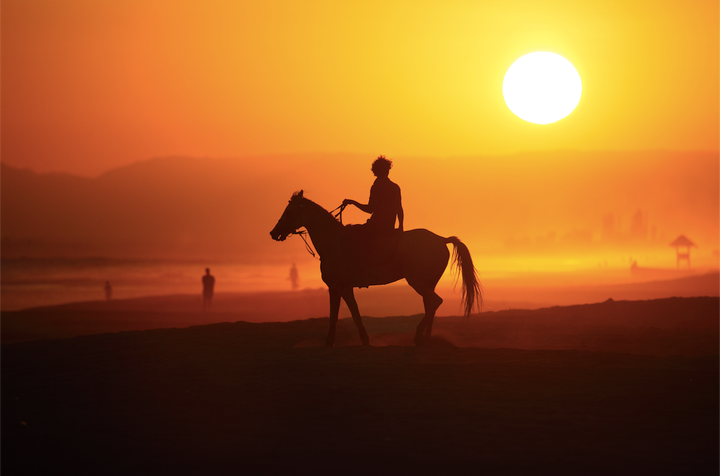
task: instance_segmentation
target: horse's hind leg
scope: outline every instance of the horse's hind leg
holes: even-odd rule
[[[431,335],[434,318],[437,310],[443,302],[443,299],[433,291],[423,296],[423,301],[426,313],[425,319],[427,319],[425,331],[425,335],[426,339],[430,339]]]
[[[416,334],[414,340],[415,344],[419,346],[424,344],[431,337],[432,327],[436,311],[443,302],[443,299],[434,291],[434,287],[427,287],[415,286],[411,284],[412,288],[423,297],[423,302],[425,311],[425,315],[419,324],[416,329]]]
[[[337,288],[329,287],[330,307],[330,312],[329,317],[330,325],[325,346],[330,348],[334,345],[336,330],[336,325],[338,320],[341,295],[340,290]]]
[[[341,292],[344,299],[350,311],[359,333],[362,345],[369,346],[369,338],[362,322],[357,303],[354,296],[353,287],[343,288]]]

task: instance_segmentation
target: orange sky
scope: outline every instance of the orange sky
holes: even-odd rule
[[[91,176],[121,165],[159,156],[242,157],[251,154],[322,152],[383,153],[393,157],[449,157],[551,150],[718,150],[719,16],[717,1],[598,1],[294,2],[75,0],[2,0],[2,162],[39,171],[64,171]],[[573,62],[583,80],[583,96],[576,111],[556,124],[534,125],[516,118],[503,103],[502,82],[506,69],[519,57],[532,51],[553,51]]]

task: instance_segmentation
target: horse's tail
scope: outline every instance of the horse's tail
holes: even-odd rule
[[[476,307],[481,310],[483,304],[482,287],[480,282],[469,251],[466,245],[455,236],[444,239],[446,243],[451,243],[454,245],[453,260],[453,266],[459,273],[462,278],[462,302],[464,305],[465,317],[469,317],[472,311]]]

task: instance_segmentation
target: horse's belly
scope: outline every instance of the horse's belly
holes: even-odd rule
[[[323,280],[329,286],[341,286],[364,287],[387,284],[406,278],[418,278],[422,280],[438,280],[447,266],[449,255],[445,239],[422,228],[405,232],[397,236],[398,240],[394,242],[389,241],[387,247],[380,250],[369,247],[361,248],[350,246],[338,250],[337,254],[326,257],[321,262],[321,269]]]
[[[325,262],[321,263],[322,280],[329,286],[340,286],[367,287],[373,285],[381,285],[388,284],[403,279],[402,266],[401,261],[397,258],[389,262],[381,264],[364,263],[349,261],[340,261],[333,263],[326,264]]]

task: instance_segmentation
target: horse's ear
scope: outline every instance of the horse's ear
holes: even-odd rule
[[[300,191],[297,196],[302,199],[303,197],[303,190],[300,190]]]

